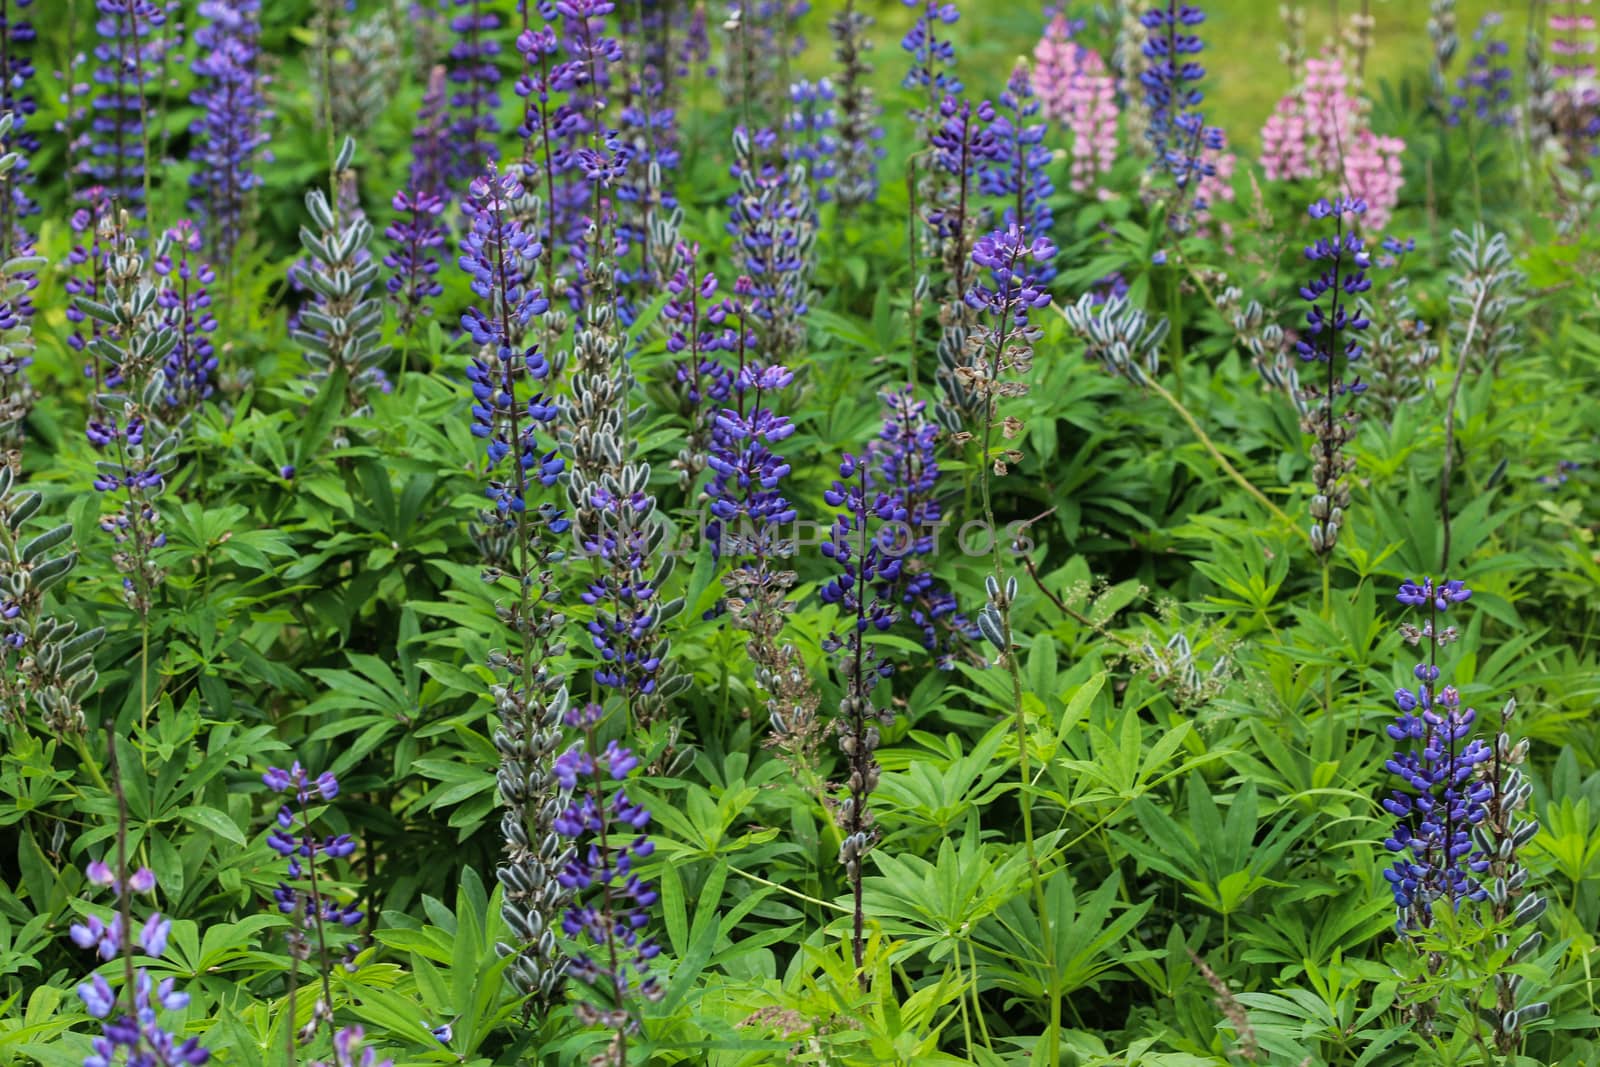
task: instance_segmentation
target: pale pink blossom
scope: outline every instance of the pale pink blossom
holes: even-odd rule
[[[1118,112],[1114,80],[1099,53],[1072,42],[1067,21],[1059,15],[1052,18],[1035,50],[1033,83],[1045,116],[1066,126],[1073,138],[1069,186],[1076,192],[1087,192],[1100,176],[1109,171],[1116,160]]]

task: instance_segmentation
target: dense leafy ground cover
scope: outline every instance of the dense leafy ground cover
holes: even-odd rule
[[[590,0],[314,3],[309,0],[0,0],[0,242],[0,1064],[508,1064],[1591,1065],[1600,1062],[1600,549],[1596,549],[1600,98],[1589,4],[1529,2],[1497,23],[1482,3],[1268,4],[924,7]]]

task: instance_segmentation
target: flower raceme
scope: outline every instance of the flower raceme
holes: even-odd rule
[[[1440,650],[1457,639],[1456,628],[1443,625],[1446,611],[1470,598],[1472,592],[1461,581],[1424,579],[1402,583],[1395,599],[1423,614],[1423,625],[1404,624],[1400,629],[1408,644],[1425,646],[1422,659],[1413,669],[1414,685],[1396,690],[1394,698],[1399,714],[1387,728],[1388,737],[1401,746],[1384,766],[1401,783],[1382,804],[1397,823],[1385,846],[1397,858],[1383,874],[1391,887],[1397,910],[1397,929],[1403,934],[1423,930],[1433,924],[1435,906],[1442,902],[1452,907],[1464,900],[1483,900],[1486,895],[1476,876],[1488,869],[1489,859],[1473,846],[1472,830],[1485,816],[1485,805],[1495,788],[1475,772],[1493,754],[1483,741],[1471,737],[1476,711],[1463,705],[1456,687],[1441,683]]]
[[[173,976],[155,981],[146,967],[133,968],[131,956],[135,949],[158,961],[165,953],[172,922],[154,911],[140,927],[137,935],[123,922],[129,903],[123,900],[122,909],[105,922],[93,914],[70,927],[70,938],[80,949],[93,950],[103,962],[122,956],[129,958],[124,973],[131,986],[119,992],[98,972],[76,989],[90,1016],[101,1021],[101,1033],[91,1040],[91,1051],[83,1061],[84,1067],[109,1067],[121,1057],[131,1067],[198,1067],[208,1061],[210,1054],[195,1037],[184,1038],[160,1024],[158,1011],[179,1012],[188,1007],[189,995],[178,990]],[[119,900],[129,893],[148,894],[154,892],[158,881],[148,868],[138,868],[124,880],[106,862],[94,860],[86,869],[88,881],[94,886],[109,887]]]

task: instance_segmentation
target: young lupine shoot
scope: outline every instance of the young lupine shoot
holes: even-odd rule
[[[880,109],[869,83],[874,67],[866,56],[873,46],[867,35],[874,22],[873,18],[857,10],[855,0],[848,0],[830,20],[827,28],[835,43],[833,56],[837,66],[837,152],[835,198],[844,212],[874,201],[878,191],[878,159],[884,150],[876,144],[883,139],[884,131],[878,124]]]
[[[323,383],[338,374],[342,379],[342,413],[361,416],[370,410],[366,396],[374,388],[387,392],[389,383],[381,367],[391,349],[381,341],[383,305],[369,293],[380,277],[379,264],[368,251],[373,234],[372,225],[357,211],[341,210],[338,216],[321,189],[307,193],[305,204],[315,230],[302,226],[299,239],[309,259],[295,270],[295,279],[311,292],[310,302],[300,310],[298,323],[290,335],[304,349],[312,383]],[[355,143],[347,138],[334,162],[335,173],[348,174],[355,155]],[[314,396],[315,384],[307,390]]]

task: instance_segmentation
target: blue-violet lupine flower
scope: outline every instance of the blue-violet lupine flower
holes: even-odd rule
[[[939,496],[938,428],[927,416],[925,402],[916,399],[910,387],[880,393],[885,412],[882,430],[867,446],[868,488],[892,497],[904,525],[884,548],[902,560],[902,566],[892,575],[880,576],[877,593],[885,602],[902,606],[905,617],[920,630],[924,648],[937,653],[940,667],[951,667],[957,639],[975,640],[978,635],[975,626],[959,611],[956,596],[930,573],[924,558],[936,554],[938,532],[945,522]]]
[[[790,109],[783,125],[787,134],[783,146],[785,160],[803,165],[812,188],[815,203],[826,203],[834,198],[833,183],[836,173],[835,159],[841,148],[835,129],[838,119],[835,103],[836,95],[833,87],[826,77],[815,83],[802,79],[792,83],[789,92]]]
[[[591,703],[568,714],[568,725],[582,732],[584,738],[556,760],[555,773],[571,802],[554,824],[557,832],[572,841],[571,857],[557,879],[574,894],[561,928],[577,947],[568,975],[588,987],[591,997],[579,1000],[575,1014],[585,1026],[600,1026],[614,1033],[606,1062],[627,1063],[626,1044],[640,1030],[637,1000],[657,1001],[665,992],[649,969],[661,950],[654,940],[643,933],[659,894],[636,875],[635,866],[654,852],[648,835],[649,812],[629,798],[624,782],[639,765],[636,756],[613,740],[602,749],[596,734],[602,709]]]
[[[1303,429],[1312,435],[1312,478],[1315,491],[1310,503],[1312,548],[1320,558],[1332,553],[1351,496],[1347,477],[1355,464],[1344,448],[1354,434],[1354,412],[1337,412],[1339,398],[1358,396],[1367,388],[1358,375],[1347,382],[1342,376],[1364,355],[1360,335],[1370,325],[1359,300],[1372,286],[1366,272],[1372,264],[1359,233],[1346,227],[1346,217],[1363,215],[1367,207],[1361,199],[1340,198],[1334,201],[1320,200],[1312,204],[1308,213],[1313,220],[1334,219],[1334,236],[1319,238],[1305,248],[1305,259],[1325,266],[1299,293],[1310,306],[1306,316],[1306,329],[1295,345],[1301,359],[1325,367],[1321,382],[1305,386]]]
[[[667,351],[677,357],[673,378],[681,412],[690,425],[683,446],[672,465],[679,472],[679,487],[688,492],[706,466],[716,413],[733,392],[733,375],[716,356],[718,352],[733,353],[739,350],[738,309],[731,299],[717,297],[719,281],[710,270],[698,275],[700,246],[680,244],[676,257],[679,265],[665,285],[670,296],[661,313],[667,325]],[[744,337],[747,349],[756,344],[753,335]]]
[[[100,40],[92,52],[97,64],[92,79],[100,87],[90,110],[87,157],[79,162],[79,171],[92,185],[103,187],[120,207],[140,216],[143,212],[148,150],[144,123],[148,94],[160,81],[165,44],[155,36],[168,17],[163,5],[147,0],[96,0],[95,30]]]
[[[210,310],[212,302],[207,288],[216,282],[216,273],[206,261],[197,257],[203,247],[199,230],[189,220],[180,220],[160,240],[152,268],[166,283],[159,292],[157,302],[177,336],[177,343],[165,362],[165,398],[168,409],[176,417],[196,409],[213,394],[218,360],[211,336],[219,325]]]
[[[101,1033],[91,1040],[91,1052],[83,1061],[85,1067],[108,1067],[119,1060],[142,1067],[198,1067],[208,1061],[210,1054],[195,1036],[185,1039],[160,1024],[158,1011],[179,1012],[188,1007],[189,995],[178,990],[175,977],[155,981],[146,967],[130,967],[120,972],[132,975],[132,988],[118,993],[103,974],[97,973],[76,989],[90,1016],[102,1021]],[[70,937],[81,949],[94,949],[101,960],[109,961],[120,955],[131,955],[135,947],[146,956],[157,960],[164,955],[172,923],[158,912],[149,915],[136,936],[123,925],[129,902],[122,902],[122,911],[113,913],[108,923],[93,915],[71,926]],[[127,892],[150,893],[156,888],[156,877],[145,867],[130,875],[125,888],[106,862],[94,861],[86,870],[91,885],[110,886],[119,901]],[[125,1000],[130,1012],[117,1013]]]
[[[488,468],[493,472],[513,450],[518,456],[512,476],[494,479],[487,491],[499,511],[509,518],[527,510],[527,488],[532,480],[553,487],[565,466],[557,453],[540,451],[536,432],[554,421],[560,411],[557,401],[539,392],[521,400],[516,384],[523,374],[538,382],[548,377],[551,368],[539,346],[528,339],[530,323],[548,309],[548,302],[531,275],[543,249],[519,221],[513,207],[524,194],[515,167],[501,172],[491,171],[473,181],[467,203],[472,226],[463,238],[459,266],[469,275],[473,292],[485,303],[469,308],[462,316],[462,327],[481,350],[470,362],[466,373],[474,396],[472,433],[487,440]]]
[[[1476,712],[1463,704],[1455,686],[1440,684],[1439,650],[1457,638],[1456,629],[1444,626],[1444,612],[1472,596],[1462,581],[1422,579],[1401,584],[1396,599],[1408,607],[1421,609],[1423,625],[1402,624],[1401,632],[1409,644],[1427,644],[1422,661],[1412,670],[1416,685],[1397,689],[1394,698],[1399,713],[1386,732],[1400,747],[1384,766],[1401,784],[1382,804],[1398,822],[1384,846],[1397,857],[1384,874],[1391,887],[1397,909],[1397,928],[1403,935],[1431,927],[1438,902],[1454,907],[1464,900],[1483,900],[1486,895],[1476,876],[1488,869],[1488,858],[1473,847],[1471,830],[1486,817],[1484,803],[1493,795],[1493,786],[1482,779],[1475,768],[1492,757],[1487,745],[1471,736]]]
[[[755,300],[751,304],[761,357],[767,362],[778,363],[804,346],[805,320],[813,296],[810,281],[816,232],[816,219],[809,186],[802,167],[785,165],[777,156],[778,138],[772,130],[757,131],[753,137],[741,127],[735,130],[732,175],[739,182],[739,189],[730,199],[731,213],[726,227],[735,240],[735,261],[741,274],[748,279]]]
[[[297,960],[309,959],[314,951],[325,953],[318,966],[326,970],[330,962],[327,958],[328,928],[355,927],[365,914],[352,903],[342,903],[329,890],[332,876],[327,860],[350,857],[355,851],[355,840],[347,833],[319,835],[311,831],[316,815],[310,805],[331,802],[341,793],[336,776],[328,771],[314,777],[297,760],[287,769],[271,767],[261,777],[267,790],[285,796],[266,843],[285,860],[285,880],[272,893],[279,912],[292,919],[287,935],[291,956]],[[359,946],[351,942],[345,945],[345,963],[353,960]],[[329,1015],[313,1012],[313,1029],[318,1018]],[[331,1012],[332,1005],[322,1003],[323,1012]]]
[[[17,154],[17,162],[7,178],[8,189],[0,201],[0,261],[27,253],[34,243],[22,228],[21,220],[38,212],[38,206],[28,194],[27,187],[31,182],[30,163],[40,146],[38,134],[29,129],[29,119],[37,114],[37,99],[27,85],[34,78],[35,68],[27,53],[38,37],[30,21],[18,14],[32,6],[32,0],[10,0],[11,6],[0,2],[0,113],[11,114],[13,124],[7,148]]]
[[[1047,171],[1053,154],[1044,144],[1045,123],[1029,122],[1039,114],[1041,104],[1034,92],[1028,64],[1021,59],[1015,65],[988,130],[994,141],[993,152],[978,163],[979,187],[983,194],[1000,198],[1005,204],[1003,219],[1006,225],[1017,225],[1030,238],[1051,236],[1053,217],[1048,201],[1055,191]],[[1052,260],[1036,261],[1031,268],[1035,282],[1045,284],[1056,275]]]
[[[938,0],[903,0],[904,6],[919,9],[918,17],[901,42],[901,47],[912,56],[913,62],[902,81],[903,87],[925,90],[929,102],[922,121],[931,121],[937,102],[949,96],[957,96],[964,90],[961,81],[952,73],[955,55],[952,40],[939,37],[939,27],[953,25],[960,16],[957,4]]]
[[[1222,130],[1205,126],[1198,108],[1204,97],[1197,86],[1206,70],[1195,58],[1203,49],[1201,38],[1191,30],[1203,22],[1206,15],[1198,6],[1176,0],[1168,0],[1140,16],[1148,35],[1141,49],[1148,63],[1141,75],[1149,116],[1147,136],[1155,152],[1154,166],[1170,172],[1181,195],[1190,195],[1200,179],[1216,172],[1206,153],[1220,152],[1224,147]],[[1175,225],[1182,225],[1183,211],[1175,210],[1171,216]],[[1196,195],[1193,204],[1196,211],[1205,210],[1204,201]]]
[[[1490,12],[1483,17],[1472,37],[1478,48],[1469,61],[1466,71],[1457,79],[1455,92],[1450,95],[1447,122],[1454,127],[1468,120],[1487,127],[1510,127],[1515,121],[1512,84],[1513,75],[1508,62],[1509,44],[1497,33],[1504,20],[1498,12]]]
[[[409,174],[409,188],[417,195],[427,194],[443,199],[449,196],[452,159],[452,133],[449,123],[448,71],[441,65],[432,68],[411,135],[411,162]]]
[[[200,54],[192,66],[198,84],[190,99],[203,112],[190,129],[194,136],[191,158],[200,166],[190,184],[198,192],[191,209],[204,213],[216,258],[226,265],[243,235],[248,196],[263,183],[253,164],[267,157],[263,150],[270,140],[264,125],[271,118],[263,92],[265,79],[259,68],[260,0],[201,0],[196,10],[202,21],[194,36]]]
[[[414,188],[396,194],[391,205],[398,216],[385,231],[385,237],[395,245],[382,262],[392,272],[385,286],[394,300],[402,333],[409,333],[421,319],[432,315],[431,301],[444,291],[438,279],[441,267],[437,251],[445,246],[445,234],[439,219],[446,204],[440,195]]]
[[[496,36],[501,19],[481,0],[453,0],[457,12],[450,21],[450,27],[457,37],[449,52],[449,80],[454,89],[450,100],[455,116],[451,128],[451,178],[462,181],[476,180],[485,166],[500,158],[494,139],[500,128],[494,112],[501,101],[497,90],[501,75],[495,62],[501,48]]]

